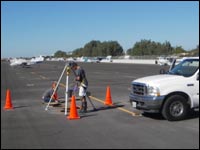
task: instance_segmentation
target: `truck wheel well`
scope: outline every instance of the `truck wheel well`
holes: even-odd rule
[[[190,103],[189,97],[186,93],[180,92],[175,92],[168,94],[165,98],[162,104],[162,106],[160,112],[162,109],[164,104],[168,98],[174,95],[178,95],[182,96],[186,99],[188,104],[189,104],[190,107],[191,105],[191,101]]]

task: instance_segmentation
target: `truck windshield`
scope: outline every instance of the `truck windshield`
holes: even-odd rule
[[[169,74],[180,75],[185,77],[189,77],[193,75],[199,68],[199,59],[187,59],[181,62],[177,65],[170,71],[169,70]]]

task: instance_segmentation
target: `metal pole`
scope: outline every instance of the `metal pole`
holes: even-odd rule
[[[69,86],[68,85],[69,81],[68,83],[70,71],[70,67],[68,66],[66,70],[66,75],[67,73],[66,80],[66,85],[65,98],[65,115],[67,115],[67,107],[68,101],[68,97],[69,93],[68,95],[69,91],[69,87],[68,89]]]
[[[54,90],[53,94],[52,94],[50,99],[45,109],[47,111],[50,103],[52,99],[54,94],[55,94],[55,90],[56,91],[61,79],[63,75],[65,70],[66,70],[67,65],[65,65],[65,66],[60,77],[58,81],[55,89]]]
[[[66,79],[66,86],[65,99],[65,115],[67,115],[67,111],[68,97],[68,84],[69,76],[67,74]]]

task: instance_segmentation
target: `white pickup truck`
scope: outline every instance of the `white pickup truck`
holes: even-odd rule
[[[186,117],[190,110],[195,108],[199,108],[199,57],[186,57],[181,62],[176,65],[176,60],[174,60],[169,70],[166,74],[155,75],[137,79],[132,82],[132,90],[130,94],[130,101],[133,107],[148,113],[161,113],[165,119],[172,121],[182,120]]]

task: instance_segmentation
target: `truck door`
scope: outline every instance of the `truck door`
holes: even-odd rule
[[[196,108],[194,107],[199,107],[199,79],[196,77],[199,75],[196,74],[193,79],[193,81],[190,81],[187,83],[188,91],[189,92],[192,99],[192,104],[193,102],[192,107]]]
[[[199,107],[199,72],[196,78],[196,80],[194,86],[194,93],[191,94],[193,94],[194,102],[194,107]]]

